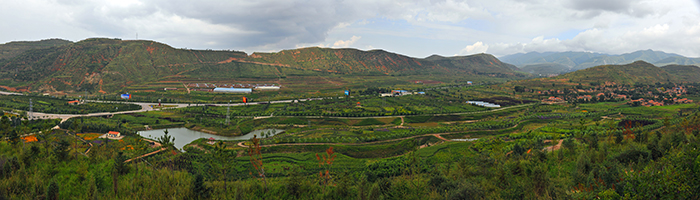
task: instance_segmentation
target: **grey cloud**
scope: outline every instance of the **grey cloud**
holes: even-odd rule
[[[624,14],[636,17],[642,17],[654,14],[653,10],[645,5],[641,2],[637,0],[570,0],[567,2],[569,8],[580,11],[585,12],[581,14],[577,14],[578,17],[588,19],[600,15],[602,11],[618,13]]]
[[[49,0],[43,4],[52,4],[63,8],[70,13],[70,19],[63,22],[90,32],[100,37],[131,37],[138,32],[141,37],[170,43],[176,41],[171,45],[192,48],[204,47],[209,48],[263,49],[277,50],[285,48],[293,48],[300,44],[308,44],[325,42],[330,30],[342,23],[346,24],[377,17],[393,20],[406,20],[410,22],[420,18],[435,21],[458,21],[478,15],[488,15],[486,11],[460,0],[448,0],[426,1],[422,0],[406,1],[388,0],[384,1],[364,0],[347,1],[341,0],[291,0],[227,1],[205,0],[198,1],[184,0],[164,0],[120,2],[81,0]],[[205,30],[214,28],[243,30],[238,32],[234,31],[220,32]],[[452,8],[445,11],[443,7]]]
[[[631,2],[635,2],[637,0],[571,0],[570,2],[573,9],[582,10],[595,10],[616,11],[614,12],[627,10],[631,6]]]
[[[257,33],[255,34],[237,34],[198,36],[203,38],[191,39],[205,41],[217,41],[224,46],[241,48],[268,45],[273,44],[280,48],[289,48],[301,43],[312,43],[325,41],[328,31],[340,23],[358,20],[358,13],[354,6],[350,5],[343,1],[252,1],[248,2],[230,1],[201,1],[175,0],[173,1],[159,1],[145,2],[141,5],[130,6],[126,8],[111,8],[106,11],[96,8],[92,10],[88,9],[83,10],[77,17],[80,24],[86,28],[105,34],[111,33],[122,34],[133,31],[129,24],[122,24],[130,19],[147,18],[157,13],[167,16],[198,20],[211,24],[225,26]],[[142,33],[146,35],[150,33]]]

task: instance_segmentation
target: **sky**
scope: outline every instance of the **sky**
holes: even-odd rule
[[[333,48],[381,49],[413,57],[422,58],[432,55],[455,56],[487,53],[499,56],[536,51],[543,52],[582,51],[615,54],[651,49],[691,57],[700,57],[700,0],[440,0],[238,0],[7,0],[0,0],[0,43],[58,38],[76,41],[97,37],[149,40],[165,43],[176,48],[230,50],[244,51],[249,54],[256,52],[276,52],[281,50],[315,46]]]

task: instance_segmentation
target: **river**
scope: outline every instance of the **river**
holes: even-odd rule
[[[213,138],[217,140],[247,140],[251,138],[256,134],[259,138],[261,135],[261,133],[265,132],[272,131],[273,135],[278,134],[284,132],[284,130],[278,129],[266,129],[256,130],[249,133],[245,135],[237,136],[225,136],[215,135],[197,131],[186,129],[188,128],[171,128],[167,129],[169,133],[167,134],[175,138],[175,147],[181,150],[186,145],[197,139],[202,138]],[[140,136],[152,139],[157,139],[164,135],[164,129],[154,129],[156,130],[139,131],[138,133]]]

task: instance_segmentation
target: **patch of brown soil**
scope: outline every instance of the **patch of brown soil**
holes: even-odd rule
[[[551,146],[546,147],[542,150],[547,151],[555,151],[560,149],[562,145],[563,141],[564,140],[559,140],[558,144]],[[550,142],[551,144],[551,140],[546,140],[544,141],[545,143]]]
[[[2,88],[8,91],[13,92],[17,92],[19,91],[15,88],[10,87],[6,86],[0,86],[0,88]]]

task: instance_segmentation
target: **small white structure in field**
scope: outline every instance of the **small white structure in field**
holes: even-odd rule
[[[281,88],[278,86],[257,86],[256,85],[255,90],[278,90]]]
[[[479,106],[491,108],[500,108],[501,106],[496,104],[488,103],[490,102],[476,101],[466,101],[466,103]]]

